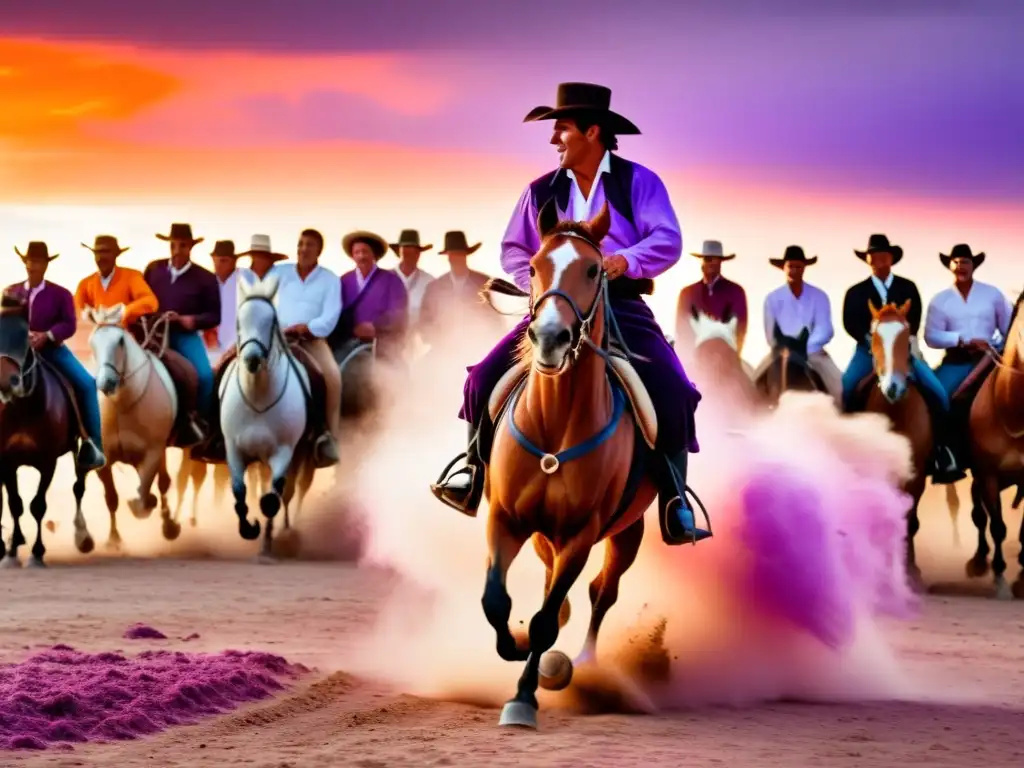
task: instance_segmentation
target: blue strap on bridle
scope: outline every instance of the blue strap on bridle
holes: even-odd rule
[[[508,424],[510,433],[521,447],[541,460],[541,469],[547,474],[553,474],[562,463],[578,459],[594,450],[606,442],[615,432],[625,408],[626,398],[620,387],[610,382],[613,396],[613,411],[609,422],[601,431],[582,443],[578,444],[556,454],[547,453],[536,447],[522,432],[515,423],[515,411],[522,394],[526,387],[525,382],[517,389],[508,411]]]

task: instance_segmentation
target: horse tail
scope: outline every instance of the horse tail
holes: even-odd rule
[[[958,492],[955,483],[946,484],[946,500],[953,528],[953,536],[954,546],[960,548],[960,542],[958,516],[960,511],[961,506]]]

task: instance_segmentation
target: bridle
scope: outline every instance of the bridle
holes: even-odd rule
[[[25,355],[20,358],[8,353],[0,351],[0,359],[6,359],[15,365],[18,370],[21,381],[20,393],[14,395],[14,399],[24,399],[32,396],[37,386],[39,377],[35,375],[40,359],[37,353],[29,343]],[[20,314],[4,307],[0,312],[0,316]],[[25,323],[29,324],[26,318]]]
[[[251,343],[258,347],[262,357],[261,367],[267,370],[275,359],[275,355],[285,355],[291,369],[302,384],[295,359],[287,352],[288,344],[281,329],[276,309],[271,298],[259,295],[251,295],[245,297],[238,305],[239,309],[249,301],[262,301],[272,308],[273,320],[269,333],[269,339],[265,344],[261,338],[253,336],[242,341],[240,321],[236,315],[236,370],[241,363],[242,352]],[[285,382],[277,396],[266,407],[258,407],[247,398],[237,372],[234,377],[240,397],[247,407],[255,413],[261,415],[268,412],[281,402],[287,391],[291,376],[286,374]]]
[[[130,412],[141,400],[146,394],[154,368],[151,357],[143,351],[144,361],[137,367],[126,374],[123,369],[127,364],[127,345],[125,345],[124,365],[120,368],[106,360],[101,363],[100,368],[111,370],[115,376],[118,390],[122,388],[144,368],[148,369],[147,379],[140,395],[136,400],[123,410],[126,413]],[[121,334],[121,343],[125,342],[128,331],[117,323],[104,322],[97,324],[96,329],[107,327],[119,330]]]

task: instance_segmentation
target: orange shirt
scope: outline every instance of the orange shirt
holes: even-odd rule
[[[118,266],[114,269],[108,287],[104,287],[98,271],[83,279],[79,284],[74,297],[77,314],[80,316],[85,307],[108,308],[121,304],[125,304],[124,322],[126,326],[134,322],[144,315],[156,312],[159,306],[157,298],[138,270]]]

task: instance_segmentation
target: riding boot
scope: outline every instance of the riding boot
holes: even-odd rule
[[[340,460],[340,453],[335,439],[329,428],[325,427],[314,443],[314,453],[313,457],[314,465],[317,469],[327,468],[338,464]]]
[[[710,522],[707,513],[699,499],[689,491],[699,505],[708,526],[708,531],[697,527],[694,511],[688,499],[688,488],[686,484],[688,465],[688,452],[684,450],[673,454],[665,455],[666,467],[662,474],[661,488],[659,490],[659,517],[663,540],[667,545],[678,545],[684,543],[695,543],[711,537]]]
[[[482,443],[489,433],[490,423],[488,416],[484,414],[479,425],[470,425],[467,451],[459,455],[445,467],[436,483],[431,484],[431,490],[437,499],[468,516],[475,517],[483,497],[484,485],[484,450]],[[464,466],[451,473],[452,466],[464,459]]]
[[[103,453],[91,438],[87,438],[82,440],[77,457],[77,464],[83,470],[90,471],[99,469],[106,465],[106,459]]]

